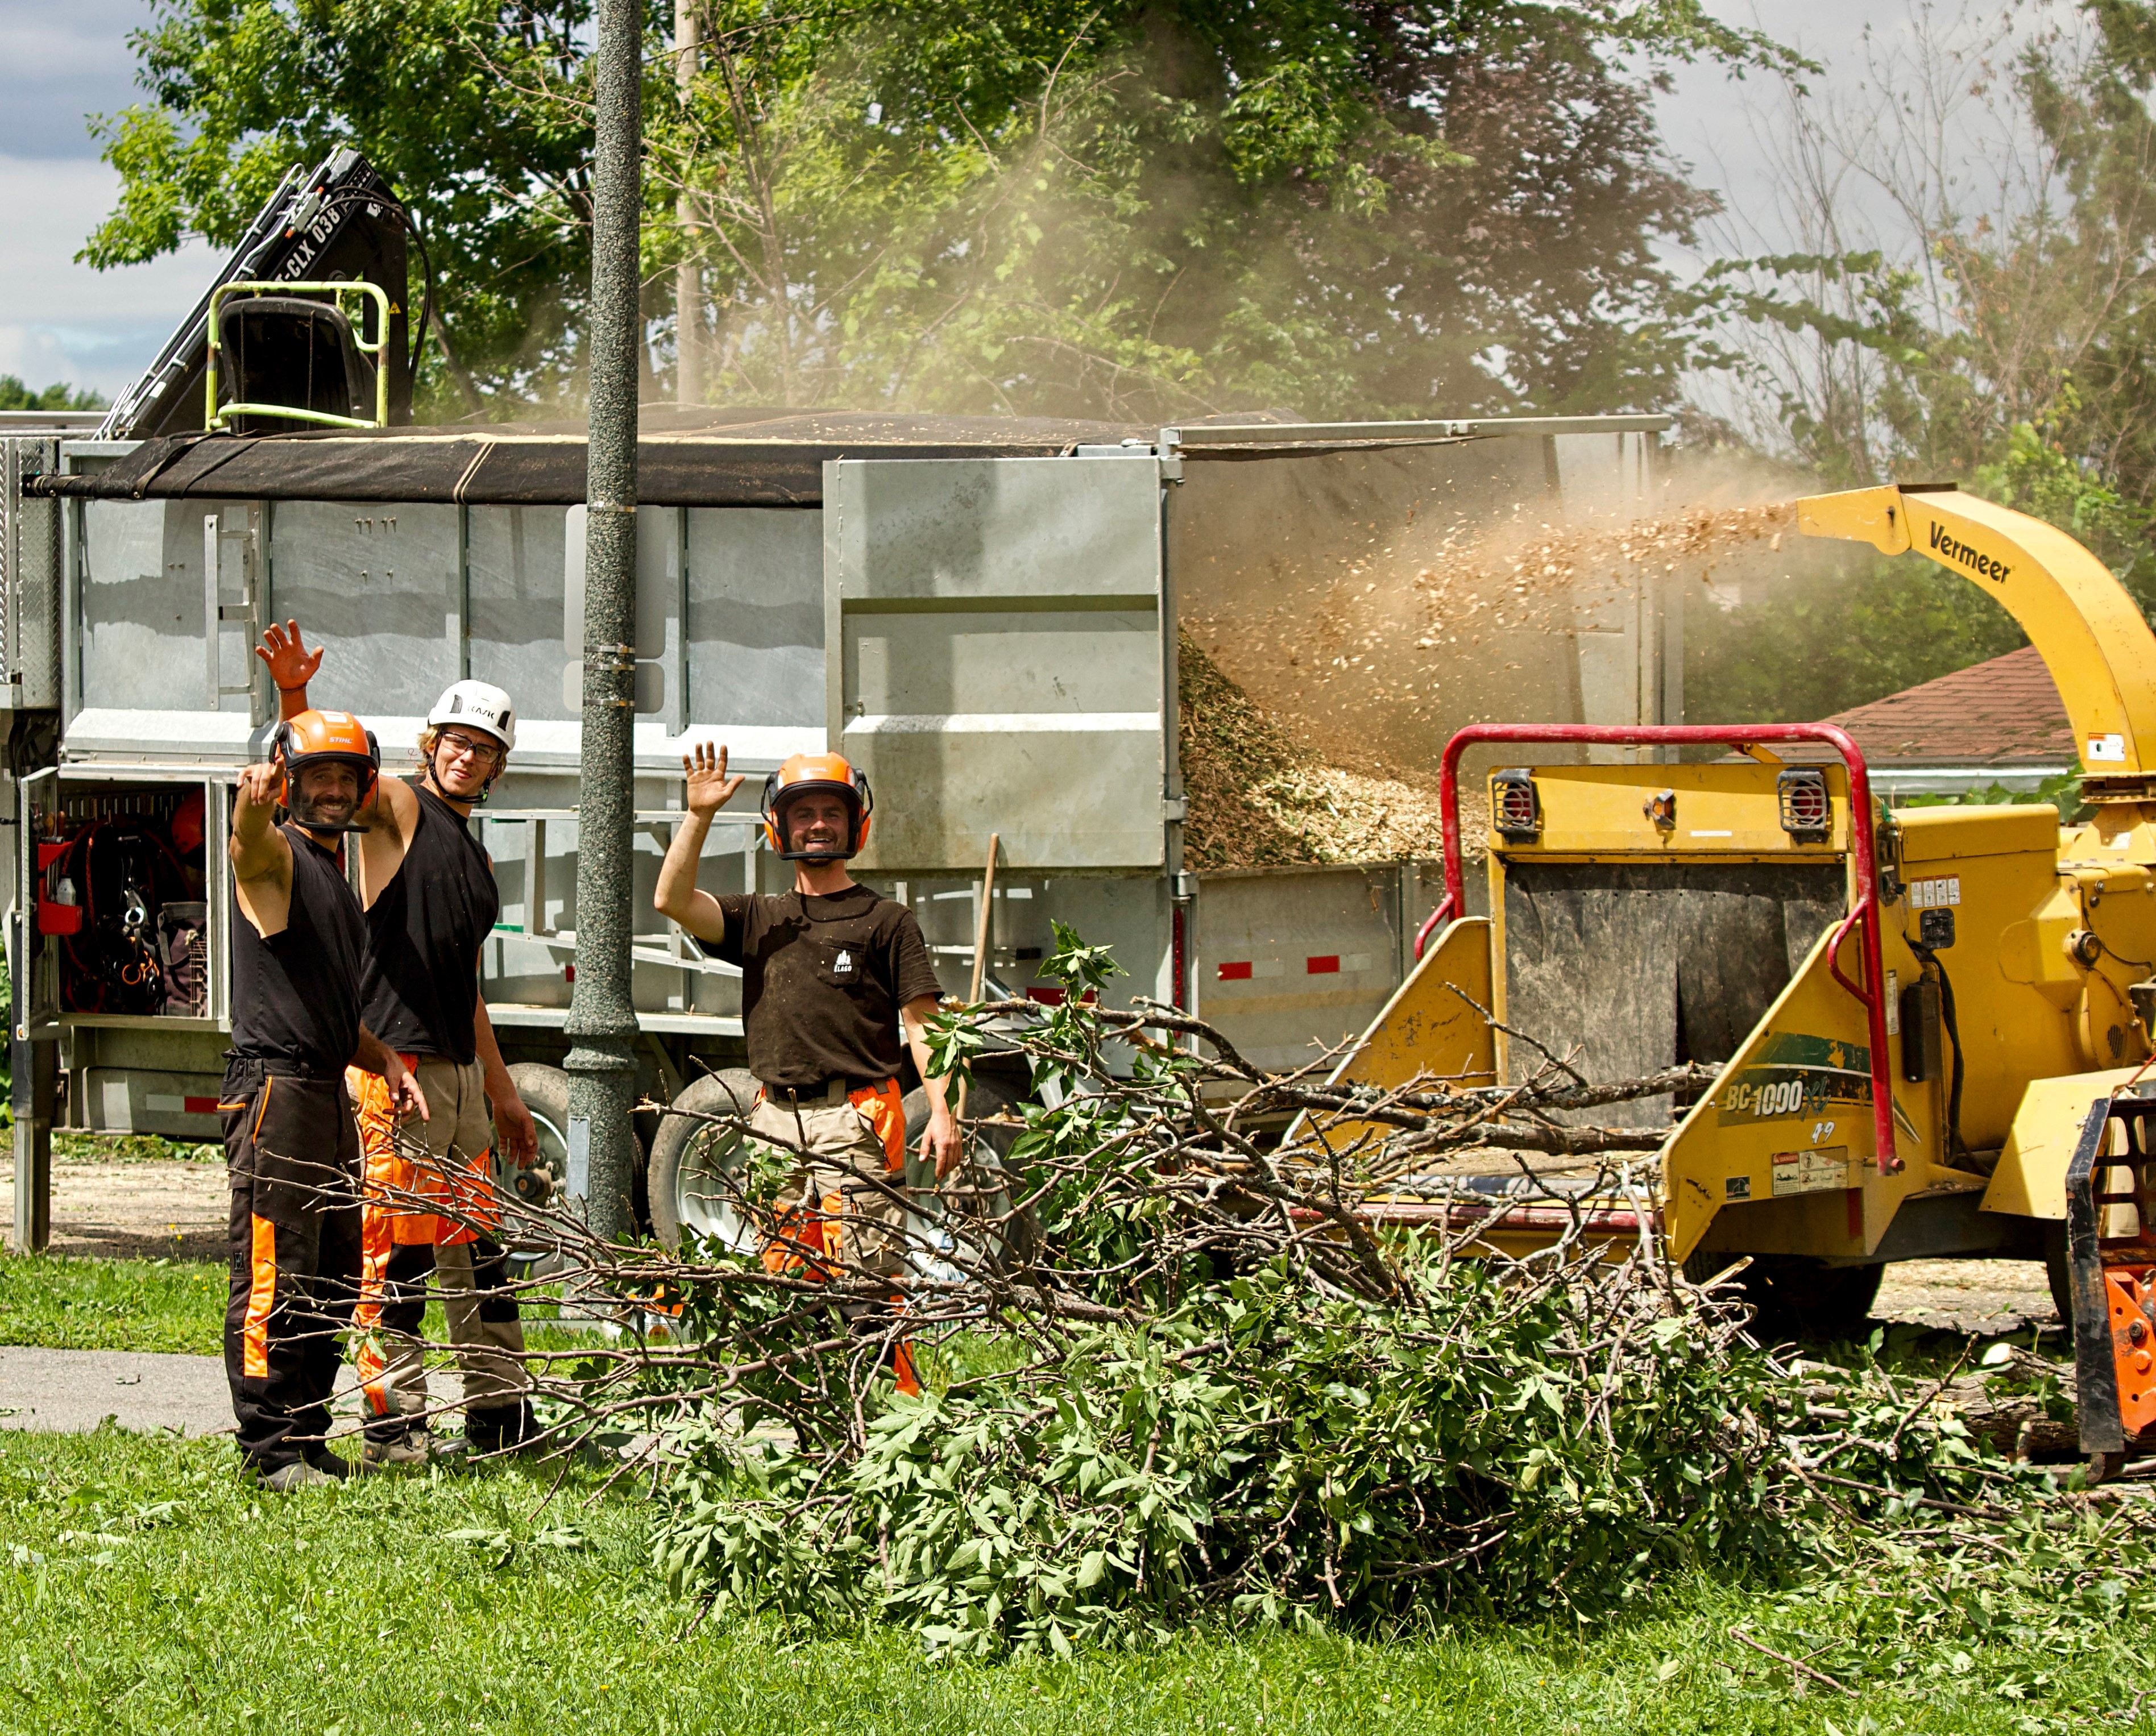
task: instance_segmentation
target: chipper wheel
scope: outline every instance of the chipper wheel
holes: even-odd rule
[[[1794,1339],[1827,1342],[1862,1336],[1884,1275],[1882,1264],[1835,1267],[1800,1256],[1755,1255],[1735,1281],[1743,1298],[1754,1310],[1752,1334],[1764,1344]],[[1684,1262],[1685,1277],[1695,1283],[1706,1283],[1734,1265],[1741,1256],[1696,1252]]]

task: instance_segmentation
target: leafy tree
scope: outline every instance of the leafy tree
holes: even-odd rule
[[[1972,209],[1951,164],[1907,139],[1881,147],[1877,128],[1854,136],[1793,110],[1810,143],[1793,166],[1790,193],[1811,215],[1815,251],[1718,264],[1683,305],[1729,315],[1756,332],[1750,373],[1772,441],[1831,488],[1886,479],[1948,480],[2068,529],[2108,564],[2147,611],[2156,602],[2156,196],[2149,192],[2156,157],[2156,6],[2099,0],[2084,8],[2095,33],[2086,46],[2042,35],[1994,74],[1994,42],[1926,47],[1918,64],[1874,67],[1877,87],[1923,90],[1915,110],[1937,117],[1963,93],[1988,105],[1999,147],[1989,209]],[[2025,642],[2016,624],[1972,585],[1912,554],[1892,561],[1852,551],[1826,581],[1774,586],[1728,615],[1696,615],[1687,624],[1687,710],[1696,716],[1745,720],[1825,715],[2012,650]],[[1850,247],[1834,202],[1861,175],[1901,187],[1907,230],[1901,249]]]
[[[13,374],[0,374],[0,411],[90,410],[105,408],[105,402],[100,395],[87,390],[77,390],[58,382],[40,392],[27,387],[23,380]]]
[[[1048,7],[1007,14],[933,3],[894,15],[855,8],[814,50],[767,30],[747,5],[718,15],[688,101],[662,122],[660,171],[689,207],[673,243],[708,259],[719,375],[753,399],[844,397],[1148,419],[1270,402],[1322,416],[1605,407],[1665,401],[1695,338],[1663,316],[1670,284],[1650,253],[1654,238],[1686,235],[1707,201],[1659,165],[1647,91],[1612,69],[1616,43],[1743,59],[1771,51],[1685,13],[1510,6],[1362,8],[1307,0],[1254,19],[1238,8]]]
[[[696,63],[681,81],[665,46],[671,8],[648,13],[646,261],[654,392],[664,387],[675,349],[672,298],[655,288],[684,256],[701,261],[706,299],[691,320],[714,351],[714,394],[732,401],[986,408],[1149,417],[1286,402],[1313,414],[1634,406],[1667,401],[1699,335],[1674,312],[1654,243],[1686,235],[1706,205],[1661,159],[1646,88],[1626,67],[1706,56],[1738,65],[1794,64],[1758,36],[1717,25],[1695,0],[1599,0],[1565,7],[1502,0],[1294,0],[1259,13],[1217,1],[809,1],[783,12],[742,0],[709,0]],[[286,166],[350,141],[397,182],[429,238],[453,351],[490,402],[573,398],[588,251],[587,2],[166,0],[137,43],[150,102],[100,122],[123,193],[85,254],[100,265],[152,256],[192,230],[228,239]]]
[[[80,258],[100,268],[143,261],[173,249],[191,233],[232,246],[285,173],[347,144],[362,151],[405,197],[426,239],[445,300],[421,402],[467,409],[480,397],[549,396],[575,360],[572,309],[588,276],[588,116],[533,99],[557,68],[581,66],[591,25],[588,0],[506,7],[484,0],[339,0],[287,7],[266,0],[160,0],[149,26],[132,37],[148,101],[92,123],[123,181],[116,210],[92,233]],[[459,372],[474,383],[453,392]]]

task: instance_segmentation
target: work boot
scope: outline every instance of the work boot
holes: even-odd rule
[[[339,1477],[317,1468],[303,1459],[286,1462],[266,1472],[257,1472],[257,1481],[262,1488],[280,1493],[307,1488],[336,1488],[340,1481]]]
[[[460,1452],[462,1443],[436,1436],[424,1428],[413,1428],[403,1435],[382,1440],[367,1439],[364,1451],[365,1462],[370,1468],[422,1468]]]

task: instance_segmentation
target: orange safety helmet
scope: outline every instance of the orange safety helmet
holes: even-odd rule
[[[868,779],[839,754],[824,753],[793,755],[766,778],[762,802],[766,840],[770,848],[783,859],[830,862],[850,859],[867,842],[874,801]],[[846,847],[839,851],[795,852],[788,849],[780,827],[781,809],[785,801],[816,791],[837,794],[848,803],[851,816]]]
[[[349,764],[361,779],[358,807],[363,808],[372,801],[378,776],[381,753],[375,735],[349,712],[311,709],[280,723],[271,739],[271,753],[283,776],[282,802],[293,820],[302,827],[321,831],[363,832],[366,827],[317,820],[300,800],[300,774],[307,766],[316,763]]]

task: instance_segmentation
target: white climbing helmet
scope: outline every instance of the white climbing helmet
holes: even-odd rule
[[[515,723],[512,703],[506,691],[482,681],[466,679],[452,684],[438,699],[426,720],[430,730],[453,725],[472,728],[494,737],[506,752],[515,748]]]

